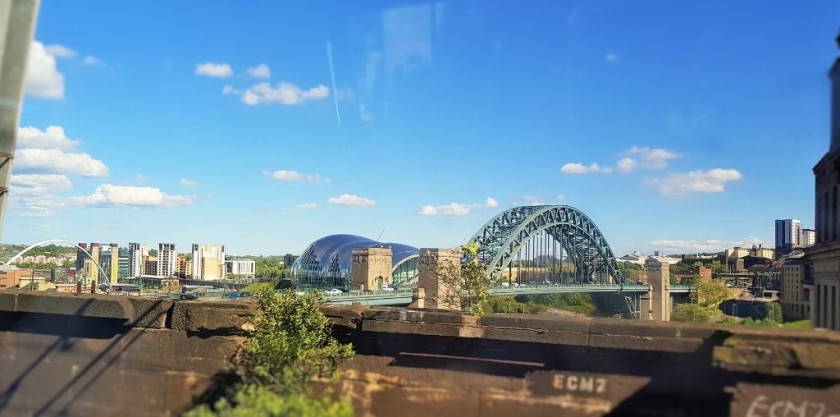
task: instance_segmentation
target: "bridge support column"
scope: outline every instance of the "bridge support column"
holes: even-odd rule
[[[650,257],[645,261],[645,266],[649,287],[648,294],[641,299],[640,316],[641,320],[670,321],[671,306],[669,264],[658,261],[654,258]]]
[[[423,290],[423,307],[433,309],[461,310],[460,252],[452,249],[424,248],[420,250],[418,264],[419,273],[418,280],[418,287]]]
[[[351,280],[353,288],[370,291],[381,290],[383,286],[392,284],[392,250],[389,248],[353,248],[352,253]]]

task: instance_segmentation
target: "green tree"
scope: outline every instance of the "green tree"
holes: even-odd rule
[[[460,299],[461,309],[474,315],[482,315],[487,312],[490,281],[486,273],[486,268],[478,260],[479,245],[474,243],[468,243],[459,248],[462,260],[458,266],[450,263],[439,264],[439,279],[445,288],[460,288],[461,292],[452,292],[443,295],[442,303],[448,305],[457,304],[456,299]]]
[[[766,302],[763,307],[764,319],[770,321],[777,323],[781,323],[784,321],[783,316],[783,310],[781,305],[777,302]]]
[[[706,323],[710,321],[714,314],[714,309],[693,303],[681,303],[679,304],[675,304],[671,316],[673,321]]]
[[[278,278],[282,276],[284,267],[282,264],[282,260],[278,257],[261,257],[263,256],[255,258],[255,273],[256,277],[267,277]]]
[[[709,266],[714,274],[718,274],[726,272],[726,266],[722,264],[719,260],[715,260],[711,262]]]
[[[729,298],[731,293],[724,283],[720,281],[712,280],[700,282],[697,286],[696,295],[697,304],[704,307],[716,307],[721,302]]]
[[[270,289],[262,289],[256,295],[258,310],[253,321],[254,330],[248,335],[238,359],[230,373],[233,382],[216,388],[221,394],[209,404],[202,404],[185,414],[189,416],[241,416],[264,415],[273,416],[338,417],[353,416],[352,407],[347,399],[335,400],[329,388],[319,395],[310,389],[310,382],[314,379],[334,379],[337,375],[337,365],[353,355],[351,345],[338,343],[330,334],[328,320],[318,307],[324,300],[320,293],[308,293],[299,296],[290,291],[276,292]]]
[[[486,268],[479,262],[478,257],[479,245],[474,243],[468,243],[461,247],[462,253],[467,261],[461,264],[461,280],[463,284],[462,305],[464,309],[474,315],[483,315],[485,312],[484,308],[489,297],[489,291],[490,281],[486,273]]]

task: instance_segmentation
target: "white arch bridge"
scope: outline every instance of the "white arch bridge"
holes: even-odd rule
[[[87,257],[91,259],[99,272],[98,277],[98,284],[104,284],[110,286],[110,282],[101,266],[97,260],[93,259],[92,255],[85,249],[70,240],[54,238],[56,239],[48,239],[32,244],[10,258],[5,264],[6,265],[12,264],[28,252],[33,249],[47,244],[56,243],[61,243],[71,245],[84,253]]]

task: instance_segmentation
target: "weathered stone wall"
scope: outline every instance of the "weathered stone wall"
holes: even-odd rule
[[[840,378],[840,333],[768,329],[718,328],[683,324],[601,319],[503,315],[478,318],[445,312],[381,308],[326,306],[322,309],[332,320],[336,337],[354,344],[359,355],[342,367],[341,386],[354,402],[359,416],[403,416],[616,415],[804,415],[828,415],[840,413],[837,388],[831,388]],[[242,339],[243,327],[254,305],[240,302],[149,301],[129,298],[0,292],[0,415],[106,415],[137,416],[178,414],[206,389],[213,374],[224,368]]]

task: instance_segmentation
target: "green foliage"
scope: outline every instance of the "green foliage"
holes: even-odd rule
[[[714,275],[726,272],[726,265],[722,264],[719,260],[715,260],[711,262],[709,266],[712,271]]]
[[[353,356],[352,346],[338,343],[329,333],[329,321],[318,307],[324,300],[319,293],[309,293],[299,296],[290,291],[276,292],[269,288],[263,288],[255,294],[258,310],[253,322],[254,330],[248,335],[234,368],[227,377],[227,384],[215,388],[220,395],[186,413],[190,417],[231,416],[270,416],[342,417],[354,415],[348,399],[335,399],[328,387],[323,393],[315,394],[310,390],[310,382],[314,379],[334,379],[337,375],[337,364]]]
[[[693,303],[681,303],[679,304],[675,304],[671,315],[671,321],[694,322],[705,323],[710,321],[718,313],[714,307],[704,306]]]
[[[468,243],[461,247],[462,253],[466,257],[467,261],[461,265],[461,280],[463,284],[462,290],[466,293],[462,295],[462,305],[464,309],[474,315],[482,315],[486,313],[485,306],[489,298],[489,288],[490,282],[487,276],[485,266],[479,263],[478,258],[479,245],[474,243]]]
[[[224,397],[211,406],[204,404],[184,414],[188,417],[249,417],[253,416],[312,417],[353,417],[353,409],[348,399],[344,398],[336,401],[326,395],[319,399],[303,394],[282,395],[267,387],[256,385],[246,385],[237,390],[234,397],[235,406]]]
[[[783,310],[781,304],[777,302],[768,302],[763,305],[763,311],[764,319],[773,321],[777,323],[780,323],[784,321],[783,316]]]
[[[263,257],[262,256],[254,258],[255,264],[255,275],[258,277],[267,277],[282,278],[288,276],[287,266],[283,266],[283,259],[279,257]]]
[[[440,303],[447,305],[457,305],[459,299],[462,310],[474,315],[482,315],[489,311],[488,306],[490,281],[486,274],[486,269],[478,260],[478,252],[479,248],[476,243],[462,245],[459,249],[464,260],[459,265],[446,262],[439,265],[438,275],[443,287],[455,289],[460,288],[460,292],[454,291],[441,295]]]
[[[307,292],[300,297],[290,292],[275,292],[266,288],[256,293],[258,313],[254,321],[255,330],[249,337],[245,344],[241,364],[246,371],[243,378],[246,383],[271,385],[282,394],[300,393],[314,377],[333,377],[338,363],[353,356],[351,345],[341,345],[329,335],[328,320],[319,309],[319,304],[324,302],[320,294]]]
[[[773,320],[767,319],[755,319],[751,317],[748,317],[741,322],[741,325],[748,326],[772,327],[779,327],[780,323]]]
[[[485,312],[501,313],[524,313],[537,314],[547,310],[546,306],[538,304],[531,300],[524,302],[520,302],[511,297],[494,296],[489,298],[485,304],[484,309]]]
[[[716,307],[721,302],[731,297],[731,292],[722,281],[710,280],[712,281],[702,281],[697,285],[696,296],[697,304],[704,307]]]
[[[798,329],[811,329],[812,325],[811,320],[801,320],[783,323],[783,327],[787,328]]]
[[[702,277],[699,275],[692,275],[692,276],[685,278],[683,278],[681,284],[685,285],[689,285],[693,288],[697,288],[700,284],[702,281]]]
[[[528,295],[518,296],[517,300],[521,302],[533,303],[561,310],[569,311],[580,314],[589,315],[593,314],[597,309],[591,295],[587,293],[572,293],[570,294],[548,294]]]
[[[276,283],[272,281],[271,282],[265,281],[255,282],[248,285],[240,291],[245,292],[255,293],[263,289],[272,289],[275,287]]]

